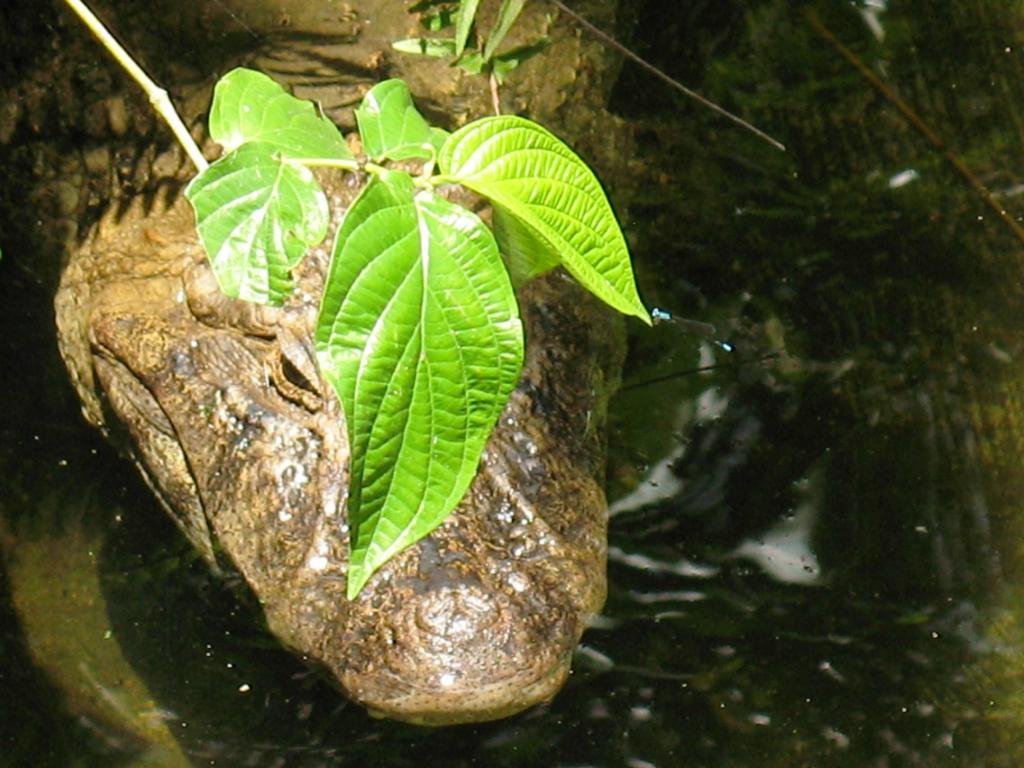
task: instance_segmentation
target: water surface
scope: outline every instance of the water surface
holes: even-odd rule
[[[1024,242],[1009,222],[1023,214],[1024,5],[999,0],[821,3],[638,0],[621,4],[619,31],[638,53],[787,144],[784,154],[701,108],[628,63],[622,67],[610,106],[634,126],[631,174],[610,188],[635,253],[643,296],[679,319],[634,332],[624,389],[612,404],[609,598],[605,612],[583,639],[568,686],[551,704],[499,723],[432,730],[372,720],[278,647],[261,626],[257,608],[208,574],[135,476],[81,421],[55,351],[49,305],[56,269],[28,250],[53,232],[29,220],[21,193],[5,189],[0,268],[2,432],[4,569],[0,573],[0,765],[420,766],[425,756],[455,766],[593,766],[739,768],[774,766],[1019,766],[1024,758],[1024,627],[1022,623],[1021,385],[1024,380]],[[5,162],[30,181],[32,136],[22,132],[3,147]],[[65,132],[47,144],[60,152],[81,138]],[[21,31],[49,40],[42,21]]]

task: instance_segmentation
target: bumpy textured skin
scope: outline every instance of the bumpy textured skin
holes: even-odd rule
[[[169,513],[211,564],[239,572],[262,603],[270,629],[308,662],[329,672],[349,696],[379,714],[415,722],[437,724],[483,720],[512,714],[554,695],[568,675],[570,657],[587,621],[604,601],[607,511],[603,493],[605,404],[621,368],[623,343],[618,319],[558,271],[528,285],[519,296],[528,340],[524,374],[487,446],[478,475],[458,509],[442,527],[380,569],[354,602],[344,597],[348,542],[345,521],[348,448],[343,415],[314,363],[312,332],[330,238],[299,267],[295,295],[282,308],[264,308],[222,297],[195,238],[193,214],[183,197],[171,205],[135,203],[120,217],[109,215],[67,265],[56,300],[60,346],[89,420],[125,445]],[[336,211],[353,199],[359,180],[324,178]]]

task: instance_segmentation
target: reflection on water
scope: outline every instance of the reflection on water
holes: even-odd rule
[[[1024,5],[1003,0],[818,3],[815,17],[785,0],[750,2],[633,0],[620,9],[637,51],[786,143],[782,155],[624,66],[611,107],[634,126],[635,177],[610,190],[625,211],[648,303],[715,329],[668,322],[636,334],[624,390],[614,404],[609,482],[612,501],[608,608],[584,638],[569,685],[551,704],[505,722],[435,731],[373,720],[340,698],[260,630],[257,608],[221,586],[189,552],[140,483],[78,421],[52,347],[46,280],[2,243],[4,349],[3,390],[10,397],[4,430],[3,560],[1,753],[13,765],[421,765],[424,754],[456,766],[1020,766],[1024,757],[1024,618],[1021,614],[1024,474],[1021,470],[1024,363],[1022,243],[966,178],[958,162],[1009,212],[1023,211]],[[894,103],[894,93],[942,143],[945,154]],[[825,33],[833,35],[891,94],[870,81]]]

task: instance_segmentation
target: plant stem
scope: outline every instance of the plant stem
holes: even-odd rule
[[[368,162],[364,167],[360,167],[359,161],[353,159],[331,158],[314,158],[286,158],[290,162],[308,167],[324,167],[337,168],[348,171],[355,172],[361,170],[366,170],[373,171],[372,164]]]
[[[460,184],[461,182],[459,178],[455,176],[440,174],[430,176],[427,180],[430,186],[435,188],[447,184]]]
[[[332,158],[288,158],[289,162],[308,167],[325,167],[336,168],[352,172],[361,171],[377,177],[391,169],[373,162],[365,162],[361,164],[356,160]],[[441,182],[436,181],[441,177],[432,175],[434,161],[429,161],[424,167],[423,172],[414,179],[417,186],[425,188],[434,188],[440,183],[457,183],[456,179],[447,177]]]
[[[493,71],[489,75],[489,81],[490,93],[495,116],[501,115],[500,99],[499,94],[499,86],[498,81]]]
[[[173,106],[166,91],[155,84],[85,4],[82,0],[66,0],[67,5],[75,12],[106,49],[142,88],[156,110],[166,122],[198,171],[203,172],[209,164]]]

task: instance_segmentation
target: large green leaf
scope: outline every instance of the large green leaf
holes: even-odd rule
[[[354,597],[378,566],[437,527],[456,506],[474,478],[484,444],[518,379],[523,356],[522,331],[515,298],[492,236],[476,215],[427,191],[417,192],[408,174],[393,171],[372,179],[346,215],[336,240],[315,337],[321,370],[336,390],[345,412],[351,447],[350,486],[347,504],[351,543],[348,595]]]
[[[209,121],[210,135],[229,152],[247,142],[262,141],[272,145],[286,156],[296,158],[316,158],[353,159],[352,154],[336,126],[318,111],[313,103],[295,98],[270,78],[259,72],[243,68],[236,68],[222,77],[215,86]]]
[[[606,196],[592,171],[570,148],[537,123],[515,116],[487,117],[467,125],[452,134],[442,148],[438,161],[442,173],[490,199],[502,216],[514,218],[521,229],[530,232],[529,246],[546,248],[549,256],[510,253],[512,260],[521,259],[528,263],[547,263],[553,255],[589,290],[616,309],[650,323],[650,316],[638,296],[626,243]],[[522,236],[508,239],[513,247],[528,240]]]
[[[501,252],[505,257],[508,268],[514,284],[519,286],[559,265],[560,261],[557,254],[552,252],[548,246],[538,240],[531,230],[518,219],[499,206],[494,206],[492,217],[494,233]]]
[[[329,219],[328,200],[308,168],[281,159],[276,145],[250,141],[213,163],[187,186],[186,194],[196,213],[198,231],[221,290],[229,296],[267,304],[280,304],[291,290],[290,271],[303,257],[308,248],[319,243],[325,236]]]
[[[447,133],[431,127],[415,108],[408,86],[402,80],[390,79],[377,84],[365,96],[355,113],[366,155],[375,160],[389,159],[396,160],[415,158],[431,159],[437,155],[437,149],[447,137]]]

